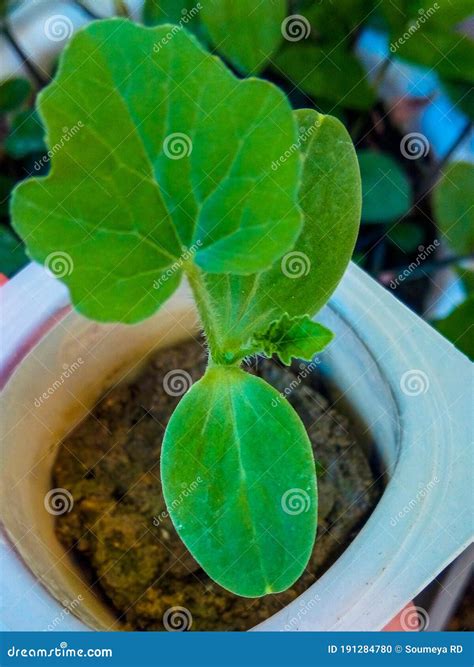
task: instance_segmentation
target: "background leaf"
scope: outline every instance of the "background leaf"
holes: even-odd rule
[[[9,277],[13,275],[27,263],[28,259],[25,253],[24,247],[20,240],[8,228],[3,225],[0,225],[0,262],[1,272]]]
[[[0,174],[0,216],[7,216],[9,208],[9,200],[13,189],[15,185],[15,180],[11,177],[6,175]]]
[[[181,26],[197,35],[203,44],[208,42],[207,32],[200,19],[200,10],[202,4],[193,0],[145,0],[143,8],[143,20],[146,26],[152,26],[169,23]]]
[[[472,14],[472,0],[442,0],[436,3],[432,6],[428,6],[424,0],[399,0],[396,5],[390,0],[383,0],[382,4],[390,6],[394,16],[399,20],[391,24],[401,27],[419,19],[421,15],[426,17],[426,21],[423,21],[422,25],[428,23],[431,29],[440,29],[444,30],[455,27]]]
[[[321,44],[339,45],[344,44],[350,45],[355,41],[361,27],[371,15],[375,3],[371,0],[338,0],[338,2],[316,2],[312,1],[307,9],[302,12],[310,22],[312,27],[311,34]]]
[[[397,57],[410,61],[436,71],[443,77],[456,80],[460,79],[470,83],[474,83],[474,41],[468,36],[456,31],[448,32],[444,29],[436,30],[432,29],[429,20],[419,28],[416,33],[399,45],[396,53]]]
[[[192,0],[145,0],[143,10],[143,15],[144,23],[149,26],[153,26],[164,23],[169,23],[178,24],[185,14],[189,12],[197,4]]]
[[[474,165],[464,162],[453,162],[444,169],[444,174],[434,191],[433,203],[435,215],[438,227],[448,243],[455,251],[461,254],[468,254],[474,252]]]
[[[14,110],[21,106],[28,98],[32,91],[31,85],[28,80],[21,78],[11,78],[0,83],[0,113],[6,113]]]
[[[368,223],[385,223],[396,219],[404,215],[409,211],[411,203],[411,189],[408,180],[403,171],[391,156],[368,149],[357,152],[361,173],[363,198],[362,211],[362,221]]]
[[[406,221],[395,225],[387,232],[388,239],[396,246],[406,253],[413,252],[424,240],[425,233],[422,225]]]
[[[474,313],[474,296],[470,296],[462,303],[453,310],[446,318],[432,322],[432,325],[445,337],[449,340],[462,352],[474,362],[474,337],[473,333]]]
[[[344,107],[356,109],[368,109],[375,103],[375,93],[368,81],[367,75],[359,61],[351,52],[340,46],[323,48],[309,43],[300,42],[284,47],[274,58],[276,70],[287,77],[304,92],[315,98],[316,102],[321,98]]]
[[[449,97],[454,107],[461,109],[471,120],[474,120],[474,90],[473,86],[462,81],[450,80],[442,80],[442,86]]]
[[[67,254],[74,269],[61,277],[69,286],[76,309],[96,320],[134,322],[152,314],[175,289],[180,279],[183,248],[193,248],[193,261],[206,271],[248,273],[267,267],[293,245],[303,222],[297,202],[300,169],[299,155],[293,154],[276,173],[270,166],[296,138],[295,122],[286,98],[275,86],[260,80],[238,80],[219,60],[207,54],[187,32],[181,29],[169,39],[170,26],[148,29],[117,19],[93,23],[75,35],[63,56],[56,80],[40,94],[40,112],[46,123],[49,146],[61,146],[53,154],[50,176],[21,183],[14,194],[12,210],[17,231],[26,239],[31,257],[43,263],[57,250]],[[63,141],[69,128],[81,125],[71,139]],[[153,288],[155,281],[161,281],[158,289]]]
[[[25,110],[16,114],[13,120],[9,134],[6,139],[4,144],[6,152],[11,156],[18,159],[31,154],[41,154],[46,152],[46,146],[44,140],[44,130],[42,122],[35,111],[29,110]]]
[[[299,418],[287,401],[265,382],[234,367],[214,367],[183,397],[168,425],[163,444],[161,459],[163,492],[171,517],[180,537],[196,560],[217,583],[238,595],[253,597],[284,590],[300,576],[310,556],[315,538],[317,511],[317,496],[314,460],[309,439]],[[196,488],[184,497],[182,491],[196,481]]]
[[[472,261],[470,266],[459,266],[456,270],[461,280],[463,285],[469,296],[474,296],[474,264]]]
[[[265,0],[265,2],[257,2],[250,0],[202,0],[201,18],[207,29],[214,45],[220,54],[227,58],[242,74],[259,73],[282,41],[281,25],[286,15],[286,0]]]

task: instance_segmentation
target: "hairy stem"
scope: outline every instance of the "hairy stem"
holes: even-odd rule
[[[205,277],[201,269],[191,262],[186,265],[185,270],[195,301],[204,331],[208,342],[209,350],[209,363],[225,363],[224,355],[219,345],[217,315],[215,314],[211,300],[205,284]]]

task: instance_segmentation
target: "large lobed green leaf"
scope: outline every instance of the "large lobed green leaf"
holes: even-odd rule
[[[253,79],[241,81],[184,30],[167,25],[149,29],[118,19],[96,22],[76,34],[63,54],[56,80],[40,94],[39,111],[46,125],[48,146],[62,145],[53,154],[50,176],[21,183],[13,197],[12,213],[17,231],[26,241],[31,258],[43,263],[57,251],[68,254],[70,270],[60,277],[68,284],[75,307],[89,317],[102,321],[136,322],[152,314],[174,290],[181,279],[182,254],[191,249],[194,262],[207,272],[251,273],[266,268],[293,246],[302,224],[297,198],[300,170],[299,154],[292,155],[276,173],[270,166],[296,139],[295,124],[287,99],[273,84]],[[69,140],[63,141],[67,130],[82,124]]]
[[[361,186],[357,158],[351,138],[340,121],[330,116],[324,116],[312,110],[300,110],[295,113],[300,134],[298,144],[292,147],[303,156],[303,170],[299,198],[304,217],[303,229],[293,249],[266,271],[249,276],[208,276],[207,285],[215,305],[216,316],[226,348],[231,351],[236,350],[257,331],[262,330],[285,313],[295,317],[304,314],[313,315],[326,303],[342,277],[352,255],[359,228],[361,208]]]
[[[315,465],[311,446],[303,425],[291,406],[272,388],[262,380],[233,367],[213,367],[181,400],[167,427],[163,445],[161,463],[163,490],[168,509],[178,533],[194,557],[210,576],[222,586],[239,595],[251,597],[283,591],[299,577],[307,564],[315,539],[317,508]]]

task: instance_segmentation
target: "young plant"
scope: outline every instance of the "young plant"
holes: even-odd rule
[[[293,357],[309,360],[329,342],[333,334],[310,318],[325,303],[339,281],[350,258],[357,233],[361,204],[359,175],[354,149],[345,129],[336,119],[308,110],[292,112],[285,96],[271,83],[255,79],[240,80],[184,30],[170,25],[147,29],[121,19],[93,23],[74,37],[63,55],[56,78],[39,96],[39,112],[47,129],[47,142],[54,149],[50,175],[20,183],[13,196],[12,211],[16,230],[26,241],[30,257],[55,269],[50,259],[57,251],[69,255],[71,271],[61,273],[76,309],[87,317],[104,322],[136,323],[153,314],[187,277],[210,349],[206,373],[181,400],[167,427],[162,449],[161,467],[164,496],[174,525],[190,552],[211,577],[227,589],[247,597],[285,590],[300,576],[312,551],[317,523],[317,495],[314,459],[308,437],[298,415],[273,387],[241,369],[242,360],[253,354],[277,355],[287,365]],[[68,142],[60,142],[65,128],[79,124],[81,128]],[[195,490],[183,498],[182,490],[199,477]]]

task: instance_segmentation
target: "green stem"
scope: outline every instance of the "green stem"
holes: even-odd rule
[[[185,264],[184,269],[190,285],[198,311],[203,329],[208,343],[209,351],[209,355],[208,366],[218,365],[231,366],[239,366],[244,358],[253,355],[261,349],[254,346],[231,349],[223,347],[224,339],[219,329],[218,316],[214,308],[205,280],[205,273],[191,261]]]
[[[196,304],[201,321],[209,346],[209,366],[214,362],[219,363],[225,363],[223,352],[219,348],[217,331],[218,327],[217,322],[217,315],[215,314],[208,290],[206,289],[204,273],[194,263],[190,262],[185,265],[185,270]]]

